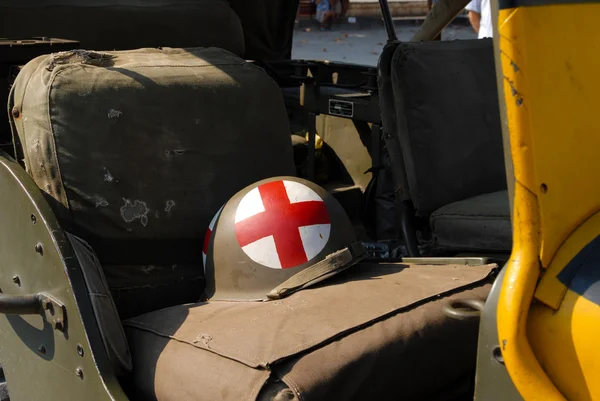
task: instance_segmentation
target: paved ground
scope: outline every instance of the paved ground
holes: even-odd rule
[[[292,57],[296,59],[312,59],[338,61],[375,66],[381,51],[387,39],[384,27],[378,21],[365,26],[361,26],[357,24],[346,24],[335,26],[331,32],[321,32],[316,24],[308,27],[297,28],[294,33],[294,39]],[[442,33],[443,40],[463,39],[476,38],[475,34],[465,21],[461,21],[450,26]],[[400,40],[407,41],[418,30],[419,22],[397,22],[396,27],[397,36]]]

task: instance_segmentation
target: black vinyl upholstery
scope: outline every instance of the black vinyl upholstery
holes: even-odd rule
[[[419,214],[426,215],[447,204],[485,193],[506,189],[506,179],[503,158],[502,137],[497,94],[493,48],[491,39],[444,42],[402,43],[395,50],[392,62],[392,80],[399,137],[404,158],[411,198]]]
[[[434,247],[448,250],[509,251],[511,246],[511,228],[496,79],[492,39],[472,40],[401,43],[397,42],[386,45],[379,62],[379,85],[383,128],[394,177],[394,192],[399,201],[412,203],[418,215],[430,218]]]

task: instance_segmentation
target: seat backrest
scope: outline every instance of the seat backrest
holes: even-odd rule
[[[121,319],[177,304],[197,301],[203,292],[202,247],[208,224],[220,207],[241,188],[266,177],[295,174],[287,113],[279,87],[263,70],[224,50],[213,48],[172,49],[168,48],[98,53],[79,50],[38,57],[26,65],[18,76],[10,93],[11,124],[19,152],[28,172],[47,197],[63,228],[85,240],[91,247],[72,236],[91,297],[94,312],[115,371],[127,372],[130,367],[128,351],[116,312],[103,280],[104,272]]]
[[[195,277],[202,276],[202,242],[209,223],[215,213],[230,197],[249,184],[271,176],[295,174],[289,124],[281,92],[276,84],[263,70],[224,50],[213,48],[147,49],[99,53],[78,51],[39,57],[26,65],[17,78],[10,97],[10,107],[18,110],[12,120],[14,135],[18,139],[27,170],[48,197],[64,228],[87,241],[94,249],[106,272],[109,285],[123,289],[123,296],[115,299],[123,317],[145,312],[181,300],[182,292],[171,289],[165,293],[157,286],[175,282],[194,291],[187,298],[202,295],[201,283],[189,280],[182,272],[190,270]],[[134,287],[142,287],[154,295],[145,302],[125,302],[123,298],[134,293]]]
[[[492,39],[474,40],[440,41],[398,44],[393,56],[391,72],[397,130],[403,155],[410,196],[419,214],[426,215],[447,204],[481,194],[505,189],[507,185],[503,157],[501,126],[499,112]]]
[[[241,56],[245,53],[242,27],[238,17],[225,0],[3,0],[0,4],[0,37],[17,38],[27,38],[39,36],[76,40],[81,41],[81,48],[97,50],[115,50],[134,49],[146,47],[221,47]]]
[[[391,72],[392,68],[392,59],[399,42],[388,42],[381,53],[378,63],[378,89],[383,135],[385,146],[381,150],[381,168],[374,172],[377,176],[374,200],[376,235],[376,239],[396,239],[399,234],[398,222],[399,224],[398,202],[405,201],[410,199],[403,155],[397,134],[398,129]]]

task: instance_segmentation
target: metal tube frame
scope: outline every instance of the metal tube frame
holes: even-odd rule
[[[388,42],[392,42],[398,40],[395,30],[394,24],[389,7],[388,0],[379,0],[380,7],[384,23],[388,37]]]

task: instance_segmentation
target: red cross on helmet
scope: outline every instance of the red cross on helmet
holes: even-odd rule
[[[364,257],[364,248],[358,243],[352,224],[339,202],[325,190],[314,183],[294,177],[275,177],[258,182],[245,188],[232,197],[217,213],[210,224],[204,244],[204,264],[207,283],[206,288],[206,297],[215,300],[259,300],[280,298],[319,282],[356,263]]]

